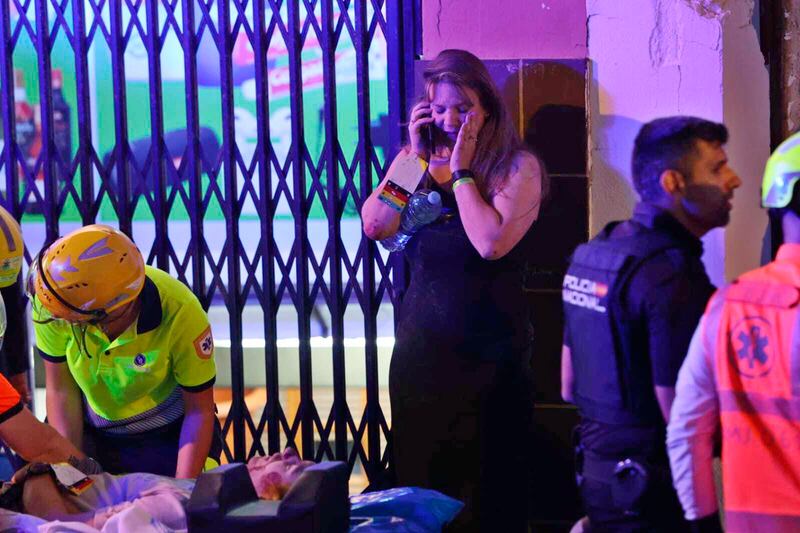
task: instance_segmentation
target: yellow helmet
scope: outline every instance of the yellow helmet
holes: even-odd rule
[[[107,225],[93,224],[79,229],[59,239],[40,253],[31,265],[28,286],[29,292],[34,292],[41,305],[55,318],[73,322],[98,321],[114,310],[135,299],[141,293],[145,277],[143,257],[135,245],[124,233]]]
[[[18,223],[6,209],[0,207],[0,288],[12,285],[17,279],[21,267],[24,248],[24,244],[21,229]]]

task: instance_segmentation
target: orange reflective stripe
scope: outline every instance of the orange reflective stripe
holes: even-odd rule
[[[728,533],[748,532],[793,533],[800,531],[800,516],[792,515],[775,515],[751,512],[742,512],[726,511],[725,515],[726,529]]]
[[[791,398],[771,397],[755,393],[748,393],[741,391],[727,391],[718,391],[720,412],[739,412],[749,414],[757,414],[763,416],[777,416],[787,420],[800,421],[800,398]]]
[[[20,395],[7,380],[3,375],[0,375],[0,415],[1,415],[17,405],[20,401]]]

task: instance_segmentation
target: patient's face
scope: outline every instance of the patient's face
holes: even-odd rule
[[[249,473],[257,494],[261,499],[276,500],[281,499],[291,486],[300,476],[304,470],[315,463],[311,461],[302,461],[293,448],[286,448],[283,453],[278,453],[268,456],[257,456],[248,461],[247,466]]]

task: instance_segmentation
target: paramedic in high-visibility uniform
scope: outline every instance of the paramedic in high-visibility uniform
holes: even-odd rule
[[[61,434],[96,459],[110,473],[146,472],[182,478],[196,477],[206,465],[218,464],[221,445],[212,392],[216,374],[213,340],[208,317],[188,287],[161,270],[145,266],[141,253],[127,236],[112,227],[98,224],[83,227],[54,242],[35,258],[26,285],[32,302],[37,352],[45,361],[48,420]]]
[[[695,333],[678,378],[676,396],[669,421],[667,442],[675,487],[687,519],[695,521],[699,531],[720,531],[712,466],[714,439],[721,425],[722,453],[721,458],[725,513],[725,530],[729,532],[800,532],[800,380],[800,205],[800,134],[796,134],[779,146],[768,161],[762,186],[762,206],[768,208],[773,222],[781,225],[785,239],[774,261],[761,268],[745,273],[713,296]]]

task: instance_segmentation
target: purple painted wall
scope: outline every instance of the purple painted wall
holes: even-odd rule
[[[586,42],[586,0],[422,0],[423,54],[426,59],[432,58],[441,50],[447,48],[462,48],[472,52],[483,59],[504,59],[513,58],[560,59],[585,58],[587,53]]]

